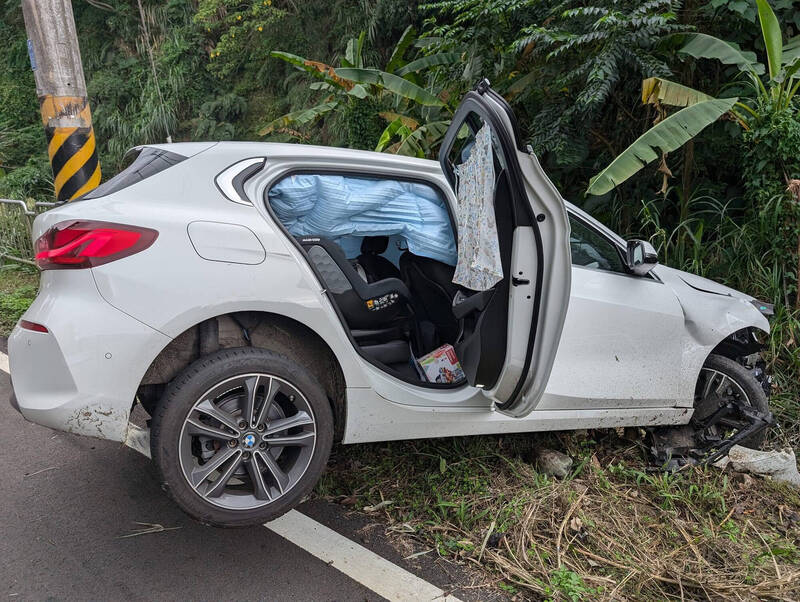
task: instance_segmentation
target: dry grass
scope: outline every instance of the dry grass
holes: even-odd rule
[[[639,448],[598,430],[595,435],[606,440],[601,444],[576,437],[547,436],[548,444],[566,446],[577,460],[574,477],[559,482],[538,473],[530,462],[534,437],[481,437],[341,447],[319,489],[321,494],[361,506],[394,500],[380,512],[391,531],[434,547],[442,556],[482,567],[497,579],[505,590],[526,598],[636,600],[692,599],[743,600],[800,598],[800,494],[785,486],[728,474],[713,468],[694,469],[671,475],[645,471]]]

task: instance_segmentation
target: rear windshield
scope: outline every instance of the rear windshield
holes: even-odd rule
[[[158,148],[145,147],[136,150],[135,158],[131,164],[109,180],[79,198],[84,200],[102,197],[123,189],[158,173],[185,160],[185,156]]]

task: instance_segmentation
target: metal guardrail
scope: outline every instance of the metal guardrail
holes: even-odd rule
[[[17,199],[0,199],[0,218],[4,218],[0,224],[0,235],[10,240],[0,240],[0,260],[8,260],[34,266],[36,265],[32,258],[33,250],[31,246],[32,224],[36,216],[57,204],[53,202],[35,202],[32,209],[25,201]],[[7,250],[12,249],[19,251],[31,250],[28,258],[17,256]],[[17,212],[18,217],[14,217],[12,212]]]

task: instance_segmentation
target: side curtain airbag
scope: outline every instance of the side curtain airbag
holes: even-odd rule
[[[276,216],[293,236],[318,235],[333,239],[343,250],[349,259],[359,255],[362,238],[366,236],[397,236],[404,238],[411,253],[453,265],[457,262],[456,247],[450,219],[443,200],[434,188],[423,183],[336,175],[296,174],[282,179],[270,189],[268,196],[269,202]]]

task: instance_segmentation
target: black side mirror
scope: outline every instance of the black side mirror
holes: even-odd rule
[[[626,258],[627,266],[630,272],[637,275],[642,276],[648,273],[658,262],[658,257],[655,249],[652,244],[644,240],[631,240],[627,242],[627,254]]]

